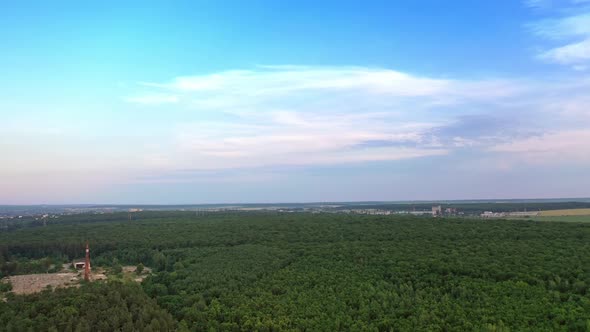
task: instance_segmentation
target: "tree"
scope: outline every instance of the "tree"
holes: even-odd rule
[[[122,271],[122,267],[121,265],[117,263],[118,264],[114,264],[112,268],[113,272],[113,273],[118,274],[120,274]]]

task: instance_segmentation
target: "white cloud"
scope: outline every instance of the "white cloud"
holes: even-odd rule
[[[590,63],[590,11],[585,7],[581,5],[577,14],[562,17],[542,20],[528,25],[532,32],[539,36],[561,44],[556,46],[552,46],[538,54],[538,58],[548,62],[571,66],[575,70],[584,70]],[[578,6],[583,2],[576,2]]]
[[[539,36],[559,40],[564,38],[577,37],[582,37],[590,35],[590,13],[584,13],[571,16],[567,16],[555,19],[546,19],[528,25],[532,31]]]
[[[178,103],[166,109],[167,115],[176,110],[182,113],[183,121],[170,130],[172,137],[168,145],[145,156],[147,165],[153,165],[164,173],[180,169],[195,170],[235,169],[265,167],[304,166],[398,160],[431,156],[443,156],[464,148],[505,155],[512,149],[522,146],[531,135],[547,133],[561,134],[567,121],[577,124],[577,129],[588,128],[578,119],[587,118],[585,93],[590,87],[590,81],[582,76],[548,82],[511,79],[466,80],[423,77],[386,69],[354,67],[261,66],[250,70],[233,70],[204,75],[178,77],[163,83],[141,83],[143,89],[152,89],[154,94],[178,95]],[[579,149],[578,146],[548,145],[548,149]],[[471,120],[462,124],[456,122],[467,116]]]
[[[53,121],[42,117],[18,118],[14,116],[0,132],[0,152],[8,158],[0,166],[0,183],[10,182],[7,188],[17,188],[21,183],[45,193],[66,181],[77,181],[76,186],[68,189],[68,196],[90,188],[117,183],[169,183],[233,181],[244,183],[258,175],[258,180],[278,183],[320,165],[324,172],[341,165],[350,165],[359,175],[372,169],[367,163],[397,161],[428,157],[433,160],[431,171],[440,168],[455,169],[463,165],[473,165],[474,173],[487,164],[503,169],[522,164],[572,166],[580,168],[590,166],[590,138],[586,133],[590,132],[590,78],[584,72],[569,72],[567,77],[540,77],[536,80],[504,79],[468,79],[425,77],[380,68],[287,66],[283,67],[258,67],[244,71],[225,71],[207,75],[187,76],[187,82],[210,82],[209,77],[215,77],[214,83],[193,86],[177,85],[178,79],[171,78],[168,82],[141,84],[135,96],[175,96],[174,101],[162,107],[148,97],[142,107],[154,107],[155,111],[136,113],[131,110],[117,113],[117,121]],[[82,181],[77,177],[66,175],[75,172],[92,174],[92,181]],[[425,170],[407,171],[420,178]],[[36,185],[45,176],[47,185]],[[53,128],[59,128],[59,135],[55,134]]]
[[[574,65],[573,69],[582,70],[586,69],[586,66],[577,64],[584,63],[590,60],[590,38],[583,41],[576,43],[569,44],[565,46],[554,48],[539,55],[540,58],[543,59],[560,64],[569,65]]]
[[[413,76],[397,71],[356,67],[333,68],[296,66],[262,66],[257,70],[233,70],[208,75],[179,77],[168,83],[142,83],[147,86],[166,88],[176,91],[193,92],[203,92],[220,90],[231,91],[236,94],[251,93],[255,96],[274,95],[301,91],[338,89],[339,90],[362,90],[375,93],[386,93],[401,96],[420,96],[429,95],[445,90],[451,82],[443,79],[433,79]]]
[[[590,0],[524,0],[523,2],[525,6],[535,10],[545,9],[558,8],[571,5],[578,5],[588,3],[590,2]]]
[[[180,127],[177,141],[180,149],[177,153],[187,156],[185,161],[191,168],[207,169],[268,166],[273,165],[296,165],[335,164],[372,161],[395,160],[445,154],[446,150],[431,145],[423,135],[433,125],[424,123],[400,123],[396,126],[391,126],[383,122],[385,116],[377,114],[348,115],[344,114],[325,116],[284,111],[261,115],[251,120],[257,124],[251,125],[219,122],[215,123],[197,123]]]
[[[214,107],[227,104],[214,97],[217,92],[223,92],[224,100],[240,99],[244,96],[251,100],[256,99],[276,98],[285,95],[314,92],[320,94],[328,94],[337,91],[369,94],[403,98],[415,98],[426,97],[444,100],[451,98],[491,98],[512,93],[515,87],[509,81],[497,80],[471,81],[460,81],[448,79],[423,77],[386,69],[358,67],[320,67],[298,66],[259,66],[257,70],[232,70],[206,75],[178,77],[167,83],[159,83],[141,82],[144,86],[164,89],[177,93],[193,94],[198,105]]]
[[[530,8],[537,9],[541,8],[545,8],[549,6],[550,4],[550,0],[525,0],[524,3],[524,5]]]
[[[472,102],[483,102],[511,96],[522,92],[522,85],[503,80],[462,81],[449,79],[421,77],[387,69],[352,67],[260,66],[252,70],[232,70],[206,75],[178,77],[167,83],[141,83],[142,87],[154,89],[154,95],[165,93],[177,96],[178,107],[193,109],[213,119],[205,122],[184,123],[175,128],[176,143],[170,150],[156,158],[159,164],[194,169],[206,169],[292,165],[334,164],[404,159],[446,154],[448,150],[429,133],[434,127],[445,125],[448,121],[441,115],[428,116],[432,110]]]
[[[575,130],[567,130],[545,133],[539,136],[530,137],[494,146],[489,149],[495,152],[511,153],[517,159],[521,159],[533,163],[562,163],[565,161],[571,164],[577,162],[590,162],[590,130],[586,129],[579,129]]]

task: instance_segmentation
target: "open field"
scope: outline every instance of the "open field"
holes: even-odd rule
[[[544,217],[563,216],[590,216],[590,208],[580,208],[578,209],[571,209],[553,210],[549,210],[541,211],[539,215],[540,216]]]
[[[540,221],[544,221],[565,222],[575,222],[590,223],[590,216],[569,215],[571,216],[539,216],[533,217],[529,220]]]

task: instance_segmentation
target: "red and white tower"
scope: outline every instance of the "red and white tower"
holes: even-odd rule
[[[89,250],[89,246],[87,241],[86,245],[85,264],[84,279],[87,281],[89,281],[90,277],[90,263]]]

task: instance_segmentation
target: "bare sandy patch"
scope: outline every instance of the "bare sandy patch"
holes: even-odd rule
[[[22,275],[11,276],[7,279],[12,285],[12,291],[16,294],[29,294],[39,292],[45,289],[49,286],[53,288],[62,287],[68,287],[77,286],[79,283],[79,277],[78,273],[65,272],[67,273],[36,274]]]

